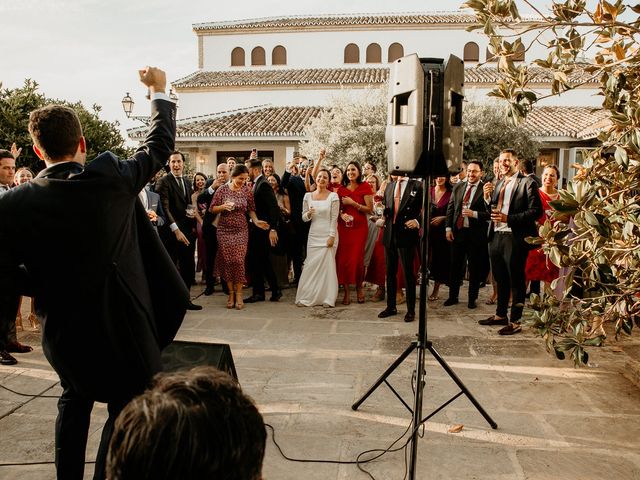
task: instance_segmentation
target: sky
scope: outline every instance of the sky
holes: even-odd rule
[[[175,80],[197,70],[197,39],[191,28],[193,23],[278,16],[335,13],[376,13],[457,10],[464,0],[386,0],[324,0],[320,1],[290,0],[231,1],[219,0],[184,0],[180,2],[162,0],[0,0],[0,17],[2,21],[2,33],[0,37],[0,80],[5,88],[21,87],[26,77],[35,80],[46,97],[82,102],[88,107],[98,103],[102,108],[101,119],[120,122],[123,129],[139,126],[138,122],[126,118],[120,105],[123,97],[128,91],[136,102],[134,114],[145,115],[149,112],[144,101],[145,90],[137,78],[137,69],[146,65],[159,66],[167,72],[168,81]]]

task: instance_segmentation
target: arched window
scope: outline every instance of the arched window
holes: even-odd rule
[[[402,45],[398,43],[394,43],[389,46],[388,53],[388,62],[390,63],[404,56],[404,50]]]
[[[359,47],[355,44],[351,43],[346,46],[344,52],[344,63],[348,64],[359,63],[360,59]]]
[[[479,62],[479,45],[474,42],[468,42],[464,47],[463,56],[463,60],[466,62]]]
[[[282,46],[276,46],[272,52],[272,65],[287,65],[287,54],[286,49]]]
[[[525,48],[523,44],[520,44],[516,50],[512,58],[513,61],[524,61],[525,59]]]
[[[251,64],[254,65],[266,65],[266,61],[265,57],[266,57],[264,48],[260,47],[256,47],[252,50],[251,55]]]
[[[382,54],[380,45],[376,44],[377,43],[372,43],[367,47],[366,52],[366,63],[381,63],[382,59]]]
[[[244,49],[240,47],[237,47],[232,50],[231,57],[231,66],[245,66],[245,53]]]

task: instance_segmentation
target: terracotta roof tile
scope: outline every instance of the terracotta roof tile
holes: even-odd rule
[[[287,136],[302,136],[304,128],[309,122],[323,111],[322,107],[263,106],[231,112],[225,112],[179,120],[177,128],[177,137],[236,137],[251,136],[264,137]],[[583,140],[595,138],[601,130],[609,126],[608,111],[588,107],[548,106],[534,108],[526,119],[525,126],[538,137],[569,137]],[[128,130],[131,139],[142,139],[146,134],[146,126]]]
[[[172,83],[177,88],[183,89],[205,87],[267,86],[306,85],[373,85],[386,83],[389,76],[389,67],[361,67],[356,68],[296,69],[246,70],[222,71],[197,71]],[[465,84],[485,85],[492,85],[504,77],[495,66],[467,67],[465,73]],[[532,74],[531,84],[550,84],[552,80],[552,74],[547,70],[537,67],[529,67]],[[585,82],[590,85],[596,84],[598,80],[592,80],[590,76],[582,71],[578,71],[570,76],[570,82],[581,83]]]
[[[577,106],[541,106],[533,108],[527,117],[524,126],[538,137],[569,137],[584,140],[597,137],[600,131],[607,128],[610,124],[608,111],[591,107]]]
[[[469,11],[459,11],[427,12],[403,13],[369,14],[332,14],[312,16],[294,16],[272,17],[226,21],[197,23],[193,25],[193,31],[219,31],[240,29],[244,30],[259,29],[280,29],[310,27],[346,27],[378,25],[383,26],[406,25],[445,24],[463,24],[468,25],[477,23],[475,15]]]
[[[285,136],[302,136],[304,128],[310,121],[321,113],[323,107],[256,107],[234,112],[228,112],[184,119],[177,122],[177,138],[186,137],[232,137],[255,136],[262,137]],[[140,139],[145,138],[147,127],[128,130],[131,138]]]

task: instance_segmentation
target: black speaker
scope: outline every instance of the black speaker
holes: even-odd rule
[[[452,55],[447,60],[435,58],[419,58],[415,53],[396,60],[392,65],[389,82],[389,103],[386,139],[388,150],[388,169],[390,174],[423,177],[429,174],[435,176],[443,176],[459,168],[462,160],[463,135],[462,122],[462,111],[464,75],[464,63],[458,58]]]
[[[215,367],[229,374],[238,382],[238,379],[230,348],[228,344],[215,344],[198,342],[180,341],[174,341],[162,351],[162,357],[163,370],[167,372],[192,369],[193,367],[206,365]]]

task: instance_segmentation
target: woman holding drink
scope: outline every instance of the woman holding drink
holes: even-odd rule
[[[342,303],[347,306],[351,302],[349,287],[355,283],[358,303],[364,303],[365,299],[363,287],[364,273],[364,260],[365,246],[368,234],[368,225],[367,214],[371,214],[373,207],[373,192],[370,185],[362,180],[361,168],[358,162],[352,161],[347,165],[345,179],[337,191],[341,204],[341,212],[338,224],[338,233],[340,241],[336,257],[339,284],[344,285],[344,297]]]
[[[217,229],[218,248],[215,264],[216,274],[227,281],[229,292],[227,308],[235,308],[239,310],[243,308],[242,286],[246,282],[245,273],[245,262],[248,240],[248,229],[247,214],[258,228],[266,230],[270,227],[266,222],[258,219],[255,212],[255,204],[251,188],[246,185],[249,175],[247,167],[241,164],[235,166],[231,174],[231,181],[217,189],[214,195],[210,209],[213,214],[219,214]]]

